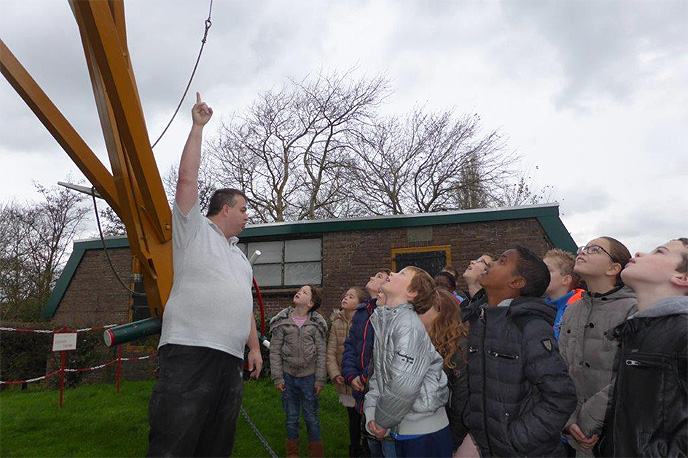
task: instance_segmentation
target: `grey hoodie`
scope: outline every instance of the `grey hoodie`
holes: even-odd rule
[[[648,308],[632,315],[627,319],[646,318],[653,318],[672,315],[688,315],[688,296],[680,296],[678,297],[671,297],[663,299],[655,303]]]
[[[401,435],[414,435],[429,434],[447,427],[449,423],[445,407],[449,397],[446,375],[443,370],[443,359],[435,349],[427,332],[419,317],[410,304],[406,304],[393,308],[383,306],[377,308],[371,319],[375,332],[375,339],[373,353],[374,372],[370,382],[370,390],[365,396],[364,410],[366,417],[366,428],[372,419],[379,426]]]

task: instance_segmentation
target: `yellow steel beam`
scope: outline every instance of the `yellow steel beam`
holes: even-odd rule
[[[128,57],[128,52],[126,30],[126,26],[123,0],[109,0],[109,5],[114,22],[117,29],[119,40],[123,47],[126,51]]]
[[[116,213],[120,214],[120,206],[115,187],[113,177],[71,125],[17,59],[0,38],[0,70],[8,81],[51,134],[63,148],[86,177],[95,187]]]
[[[146,129],[145,122],[126,52],[126,47],[121,44],[118,31],[108,3],[96,0],[72,1],[73,8],[79,11],[86,35],[102,78],[103,84],[113,111],[123,148],[132,169],[143,199],[142,211],[151,225],[154,234],[161,243],[171,239],[171,215]]]
[[[126,42],[126,32],[123,0],[69,0],[79,27],[99,116],[113,172],[107,170],[7,48],[0,39],[0,54],[2,73],[123,221],[126,227],[132,253],[140,263],[152,316],[161,316],[172,285],[171,214],[147,133],[145,122]]]
[[[172,252],[170,244],[155,236],[156,227],[149,214],[145,210],[141,188],[148,187],[148,182],[139,183],[134,177],[133,169],[130,157],[136,156],[141,150],[128,151],[123,140],[129,126],[121,124],[114,112],[110,93],[106,89],[104,74],[110,71],[110,67],[103,68],[99,65],[88,30],[93,25],[84,19],[83,2],[69,1],[80,31],[83,46],[92,83],[93,90],[115,180],[115,184],[122,206],[119,215],[126,227],[132,253],[139,260],[152,316],[161,316],[172,285]],[[117,25],[117,35],[123,36],[123,11],[116,8],[111,11],[113,19]],[[126,59],[128,72],[132,80],[130,84],[136,89],[130,62]],[[155,168],[147,172],[160,182],[159,172]],[[137,93],[135,110],[141,111]],[[166,198],[163,205],[169,216],[169,208]],[[113,4],[121,6],[121,1],[114,0]]]

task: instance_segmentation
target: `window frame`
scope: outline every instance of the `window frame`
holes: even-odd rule
[[[433,252],[445,252],[445,261],[446,265],[451,266],[451,245],[434,245],[432,246],[409,247],[399,248],[391,248],[391,259],[392,271],[397,273],[396,262],[396,255],[399,254],[418,253]]]
[[[253,266],[255,271],[255,266],[281,266],[281,280],[279,285],[262,285],[259,283],[260,290],[267,290],[290,289],[302,286],[302,284],[286,284],[286,268],[288,265],[309,264],[318,263],[320,266],[320,281],[313,283],[321,287],[323,280],[323,264],[324,260],[323,241],[323,237],[303,237],[301,238],[292,238],[272,240],[262,240],[241,242],[237,243],[247,257],[253,254],[248,252],[248,245],[275,242],[281,242],[281,262],[257,263]],[[292,261],[288,262],[285,260],[288,241],[307,240],[318,241],[320,246],[320,255],[318,260],[296,261]]]

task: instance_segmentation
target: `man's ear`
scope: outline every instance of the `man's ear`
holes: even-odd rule
[[[521,291],[520,290],[526,285],[526,281],[524,277],[523,277],[519,275],[512,277],[513,278],[509,281],[508,286],[512,289]]]

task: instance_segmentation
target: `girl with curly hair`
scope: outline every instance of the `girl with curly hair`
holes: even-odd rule
[[[433,344],[444,360],[443,369],[447,375],[450,395],[447,405],[447,412],[449,419],[453,449],[457,450],[467,436],[468,430],[462,419],[469,395],[467,374],[468,326],[461,321],[461,314],[457,300],[452,293],[438,287],[434,292],[432,299],[425,308],[415,307],[422,322],[426,328]]]

